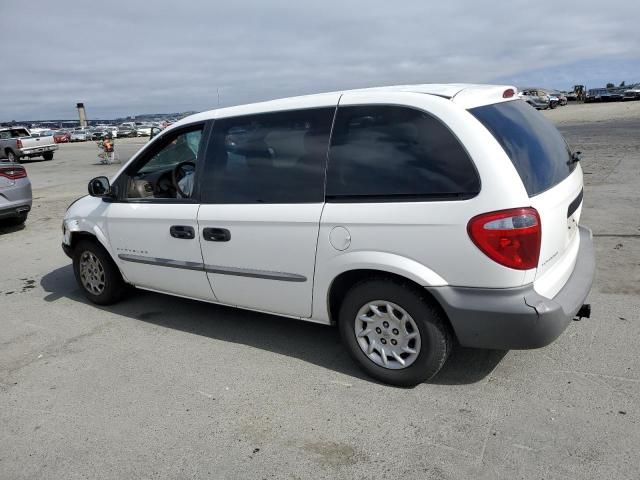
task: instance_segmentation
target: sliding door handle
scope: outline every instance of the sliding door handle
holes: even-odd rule
[[[175,238],[182,239],[195,239],[195,231],[193,227],[176,225],[170,227],[170,235]]]
[[[203,236],[204,240],[208,241],[225,242],[229,241],[231,237],[230,231],[228,229],[220,228],[203,228]]]

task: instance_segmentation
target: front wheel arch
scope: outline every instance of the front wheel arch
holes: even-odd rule
[[[79,286],[87,299],[93,303],[100,305],[110,305],[118,302],[124,297],[127,291],[127,285],[118,266],[107,249],[94,237],[83,236],[77,239],[73,252],[73,265],[74,275]],[[90,263],[88,272],[83,265],[89,257],[93,258],[93,268]],[[96,283],[100,283],[98,290]]]
[[[78,244],[83,240],[92,241],[101,246],[107,253],[111,259],[118,269],[123,279],[126,283],[129,283],[126,277],[120,268],[116,260],[108,247],[102,242],[98,236],[91,232],[83,231],[72,231],[70,238],[70,246],[72,251],[74,251]]]

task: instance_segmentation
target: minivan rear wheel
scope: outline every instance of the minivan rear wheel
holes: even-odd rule
[[[73,265],[75,277],[84,294],[91,302],[101,305],[110,305],[120,300],[126,291],[126,285],[117,267],[106,250],[95,241],[81,240],[74,250]]]
[[[366,373],[383,382],[403,387],[412,387],[435,376],[445,363],[452,346],[452,336],[444,315],[427,294],[408,284],[392,280],[382,279],[372,279],[356,284],[346,295],[340,308],[339,319],[339,327],[342,340],[351,355]]]

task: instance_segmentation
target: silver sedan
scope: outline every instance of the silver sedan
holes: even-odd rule
[[[0,162],[0,223],[15,225],[19,225],[25,222],[32,205],[32,193],[31,184],[24,166],[14,163]]]

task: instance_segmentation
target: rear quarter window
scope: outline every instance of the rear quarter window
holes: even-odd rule
[[[519,175],[529,196],[532,197],[549,189],[566,179],[575,168],[576,163],[571,161],[571,152],[566,142],[556,127],[541,114],[523,101],[510,101],[502,103],[477,107],[469,110],[492,134],[500,144],[511,160]]]
[[[378,199],[401,200],[427,200],[471,198],[480,191],[480,182],[474,166],[467,153],[453,133],[439,120],[425,112],[407,107],[374,105],[339,107],[333,131],[329,157],[326,195],[328,200],[374,201]]]
[[[25,129],[14,129],[12,130],[11,131],[11,137],[14,138],[20,138],[27,137],[29,136],[29,132]]]

